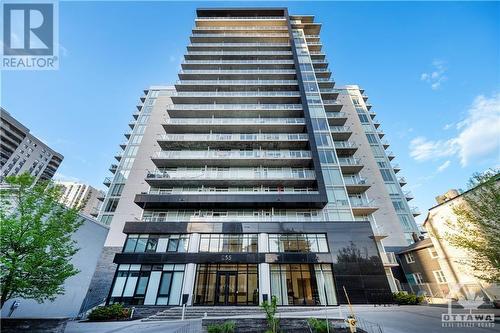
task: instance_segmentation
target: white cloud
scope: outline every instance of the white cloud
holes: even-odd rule
[[[478,161],[483,158],[487,158],[496,153],[498,160],[500,149],[500,94],[496,94],[491,97],[486,97],[482,95],[476,97],[468,111],[466,117],[456,125],[458,132],[456,136],[450,138],[438,140],[430,140],[424,137],[417,137],[410,142],[410,156],[418,161],[433,160],[442,157],[446,157],[455,156],[459,158],[461,166],[467,166],[473,159]]]
[[[450,124],[446,124],[443,126],[443,130],[447,130],[451,129],[454,125],[453,123],[448,123]]]
[[[447,80],[447,76],[445,74],[447,70],[445,66],[445,62],[441,60],[434,60],[432,63],[432,71],[427,73],[427,72],[421,74],[420,79],[430,84],[432,90],[438,90],[441,86],[443,82]]]
[[[448,160],[446,161],[437,168],[437,172],[441,172],[448,168],[450,166],[451,162],[452,161]]]

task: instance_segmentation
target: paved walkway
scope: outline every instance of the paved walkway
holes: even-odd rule
[[[396,306],[380,307],[356,305],[354,309],[356,316],[363,320],[379,324],[382,328],[384,333],[476,333],[500,332],[500,324],[498,320],[494,328],[463,327],[457,328],[442,327],[441,315],[448,312],[448,308],[427,306]],[[195,333],[201,331],[201,320],[188,320],[190,327],[183,328],[187,322],[175,321],[143,322],[139,320],[124,322],[107,322],[103,323],[69,322],[65,333],[136,333]],[[308,317],[312,316],[323,317],[327,314],[324,310],[281,314],[282,317]],[[345,317],[349,310],[345,305],[338,308],[328,310],[328,318],[334,318]],[[477,311],[483,313],[495,313],[496,317],[500,319],[500,310],[483,309]],[[453,313],[469,313],[464,310],[458,309],[453,309]],[[250,316],[239,316],[230,318],[246,317]]]

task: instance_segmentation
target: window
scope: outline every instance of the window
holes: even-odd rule
[[[110,303],[122,303],[126,305],[179,305],[185,266],[181,264],[149,265],[120,264],[113,285],[110,299]]]
[[[336,158],[334,152],[329,150],[328,151],[322,150],[318,150],[319,155],[321,164],[322,163],[326,163],[329,164],[336,163]]]
[[[424,282],[423,277],[421,273],[414,273],[413,276],[416,283],[417,284],[423,284]]]
[[[441,284],[447,283],[447,282],[446,278],[444,274],[441,270],[436,270],[438,271],[433,271],[434,276],[437,282]]]
[[[377,144],[378,142],[375,135],[373,134],[366,134],[368,141],[371,144]]]
[[[428,250],[431,257],[431,258],[435,259],[439,257],[438,253],[434,247],[429,247]]]
[[[407,263],[414,263],[415,261],[415,259],[412,253],[410,252],[409,252],[405,254],[405,258]]]
[[[394,207],[396,211],[404,211],[405,209],[403,202],[400,200],[393,200],[392,202]]]
[[[322,252],[326,253],[329,251],[328,248],[327,239],[325,234],[269,234],[269,252],[273,253],[284,252]]]
[[[246,252],[257,252],[258,244],[258,234],[204,234],[200,236],[200,241],[199,252],[227,252],[231,253]]]
[[[104,211],[107,212],[114,212],[116,210],[119,200],[120,199],[108,199],[108,201],[105,207]]]
[[[358,114],[359,118],[362,124],[363,123],[369,123],[368,117],[364,114]]]
[[[152,235],[144,234],[139,235],[137,234],[130,234],[127,238],[123,251],[124,252],[133,252],[137,253],[150,252],[187,252],[188,246],[189,235],[183,234]]]

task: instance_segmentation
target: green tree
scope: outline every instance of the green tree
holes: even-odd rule
[[[42,304],[46,300],[54,300],[56,296],[64,293],[63,283],[68,278],[80,272],[69,262],[73,255],[77,252],[76,243],[71,237],[82,223],[78,215],[79,208],[70,209],[58,203],[62,193],[60,186],[56,186],[51,182],[39,182],[35,183],[34,178],[27,174],[6,177],[0,188],[0,258],[1,308],[10,299],[17,297],[28,299],[33,299]]]
[[[469,182],[469,190],[462,195],[463,202],[453,207],[453,211],[456,217],[456,221],[447,220],[446,224],[452,231],[444,234],[444,237],[451,245],[464,250],[470,255],[460,263],[470,267],[475,277],[483,281],[496,283],[500,283],[500,187],[499,185],[500,175],[498,170],[490,170],[482,174],[474,174]]]

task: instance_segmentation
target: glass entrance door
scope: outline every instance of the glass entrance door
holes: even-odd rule
[[[216,282],[216,286],[215,305],[237,305],[237,272],[233,271],[218,271],[217,274]]]

